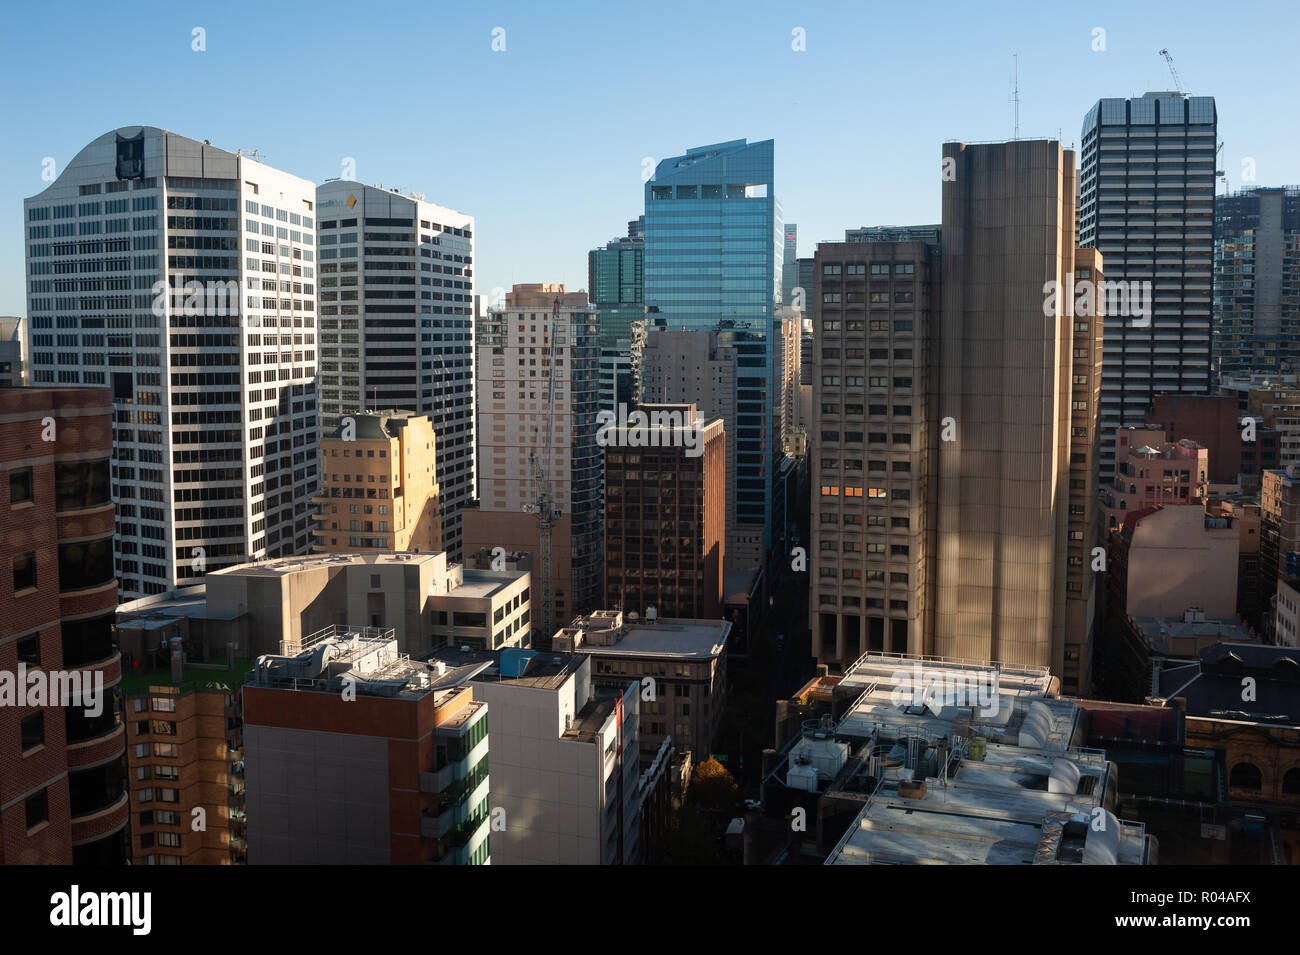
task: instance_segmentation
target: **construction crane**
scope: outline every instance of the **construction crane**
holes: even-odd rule
[[[1179,95],[1186,96],[1187,92],[1176,69],[1173,58],[1168,49],[1163,49],[1159,52],[1165,59]]]
[[[541,640],[549,641],[555,632],[554,609],[554,589],[552,567],[552,527],[562,514],[561,509],[554,506],[549,478],[545,466],[537,453],[537,427],[530,457],[536,487],[536,497],[533,506],[536,510],[539,536],[538,548],[541,577]],[[554,419],[554,380],[555,364],[552,353],[554,346],[554,329],[559,320],[560,300],[558,296],[554,299],[551,314],[551,327],[543,330],[543,354],[546,365],[547,386],[543,414],[543,422],[546,429],[543,441],[546,463],[550,461],[552,428]]]

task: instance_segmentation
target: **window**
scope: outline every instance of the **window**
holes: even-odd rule
[[[15,504],[33,501],[33,475],[32,468],[27,467],[10,470],[10,504]]]
[[[14,557],[13,563],[13,589],[15,593],[24,590],[35,587],[37,582],[36,572],[35,551]]]
[[[16,645],[18,662],[27,664],[31,667],[40,667],[40,652],[39,633],[28,637],[20,639]]]
[[[25,718],[21,722],[21,751],[25,752],[44,744],[44,712],[39,712]]]
[[[26,828],[30,830],[48,821],[48,797],[47,790],[43,790],[25,800]]]

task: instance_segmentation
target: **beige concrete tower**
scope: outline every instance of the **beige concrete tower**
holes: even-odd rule
[[[935,585],[930,653],[1049,667],[1063,674],[1067,631],[1086,648],[1092,587],[1066,573],[1071,558],[1085,555],[1091,539],[1090,450],[1096,434],[1096,330],[1100,308],[1091,304],[1088,317],[1074,315],[1076,169],[1074,154],[1055,141],[1019,141],[975,146],[944,144],[942,304],[936,330],[931,410],[941,426],[932,431],[936,480],[932,481]],[[1067,627],[1070,614],[1085,616]]]

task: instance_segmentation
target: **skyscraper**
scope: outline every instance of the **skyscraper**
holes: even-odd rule
[[[127,127],[103,134],[80,151],[46,190],[25,201],[32,382],[110,386],[115,409],[113,488],[117,511],[116,566],[122,595],[154,594],[187,583],[209,570],[254,558],[304,553],[310,548],[309,503],[316,486],[315,186],[261,162],[153,127]]]
[[[498,548],[539,552],[536,504],[539,490],[532,461],[534,456],[549,481],[552,506],[561,512],[551,531],[555,604],[552,617],[541,607],[540,561],[532,564],[537,595],[533,600],[535,628],[548,618],[558,622],[597,608],[603,597],[602,453],[598,442],[598,330],[595,312],[582,292],[568,293],[561,284],[516,285],[506,296],[505,308],[492,310],[478,325],[478,502],[465,515],[464,537],[466,554]],[[551,633],[538,633],[539,639],[549,641]]]
[[[319,186],[321,282],[321,434],[334,430],[341,414],[362,409],[399,409],[427,416],[433,423],[437,447],[437,481],[441,490],[443,548],[457,561],[462,554],[461,508],[474,497],[475,474],[473,316],[473,218],[416,196],[336,179]]]
[[[781,303],[788,306],[792,304],[793,290],[798,282],[797,251],[798,247],[798,228],[796,223],[785,223],[783,227],[782,272],[782,279],[781,288],[782,292]]]
[[[1157,393],[1207,393],[1210,387],[1211,315],[1217,111],[1213,97],[1186,97],[1176,92],[1150,92],[1137,99],[1109,98],[1100,100],[1087,114],[1082,127],[1078,216],[1078,245],[1103,252],[1108,280],[1123,292],[1109,295],[1100,413],[1103,438],[1100,462],[1103,476],[1113,476],[1114,450],[1111,434],[1121,425],[1139,425]]]
[[[737,349],[721,342],[717,332],[673,330],[656,323],[648,328],[640,362],[637,388],[642,404],[693,404],[705,420],[720,416],[724,422],[725,462],[725,562],[727,569],[761,566],[762,560],[761,540],[753,533],[754,525],[739,530],[736,518],[735,471],[736,438],[725,430],[725,422],[736,420]]]
[[[1216,197],[1214,256],[1214,348],[1216,377],[1260,373],[1294,373],[1300,363],[1300,187],[1256,188]]]
[[[933,583],[933,640],[927,651],[938,655],[1051,667],[1069,693],[1088,692],[1094,585],[1090,551],[1097,538],[1095,459],[1102,300],[1074,298],[1103,280],[1100,255],[1075,250],[1076,173],[1074,152],[1051,140],[972,145],[946,143],[943,158],[955,175],[942,183],[942,306],[935,334],[938,371],[930,377],[934,479],[930,483],[934,514]]]
[[[596,308],[600,330],[600,370],[601,384],[600,405],[602,409],[616,410],[619,404],[631,405],[633,399],[630,362],[632,323],[644,318],[644,239],[637,231],[638,221],[629,222],[629,236],[610,241],[604,248],[591,250],[588,254],[589,295],[591,304]]]
[[[611,428],[605,448],[606,606],[643,615],[653,606],[660,616],[717,619],[722,616],[725,536],[726,445],[721,417],[706,420],[692,404],[645,404],[640,407],[650,423],[638,429]]]
[[[815,287],[807,290],[815,310],[816,341],[809,462],[811,482],[811,582],[810,609],[814,654],[820,662],[846,667],[868,650],[925,652],[930,530],[925,498],[930,478],[928,429],[937,427],[930,410],[928,388],[933,328],[939,303],[939,249],[935,241],[870,242],[818,244]]]
[[[645,186],[646,232],[645,271],[647,307],[657,307],[670,328],[718,330],[738,351],[736,420],[725,420],[725,429],[736,441],[736,528],[747,528],[760,544],[760,561],[772,566],[774,485],[782,452],[773,415],[777,402],[777,348],[773,340],[775,307],[781,287],[784,247],[780,208],[774,194],[774,143],[770,140],[750,144],[744,139],[690,149],[684,155],[662,160]]]
[[[810,615],[814,653],[826,664],[846,666],[863,650],[887,650],[1050,667],[1070,693],[1088,690],[1094,583],[1089,553],[1097,537],[1094,464],[1101,351],[1100,302],[1074,298],[1103,279],[1097,252],[1074,250],[1074,156],[1054,140],[975,145],[947,143],[943,157],[956,176],[943,182],[943,220],[938,240],[822,244],[817,250],[813,422],[809,435],[813,498]]]

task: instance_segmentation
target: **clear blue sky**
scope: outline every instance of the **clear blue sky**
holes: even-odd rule
[[[317,182],[339,175],[344,157],[356,159],[357,179],[413,191],[477,217],[477,289],[545,280],[586,287],[586,250],[624,233],[627,221],[642,212],[642,160],[679,154],[687,147],[738,138],[776,139],[776,191],[787,221],[798,222],[801,256],[852,226],[938,221],[941,141],[1010,139],[1012,53],[1020,53],[1021,134],[1077,142],[1082,116],[1097,98],[1173,88],[1160,48],[1169,47],[1188,91],[1217,97],[1225,167],[1235,189],[1241,184],[1242,157],[1254,158],[1258,185],[1300,183],[1300,129],[1296,122],[1296,9],[1292,3],[1103,3],[1077,6],[1046,2],[932,4],[624,2],[488,3],[94,2],[54,3],[9,5],[0,16],[1,115],[6,142],[0,154],[0,314],[25,314],[22,199],[40,191],[43,157],[65,164],[91,139],[121,125],[156,125],[227,148],[258,148],[268,163]],[[193,27],[206,29],[206,52],[191,50]],[[493,28],[505,28],[506,51],[491,50]],[[806,52],[791,50],[795,27],[806,32]],[[1093,51],[1093,28],[1105,28],[1105,52]]]

